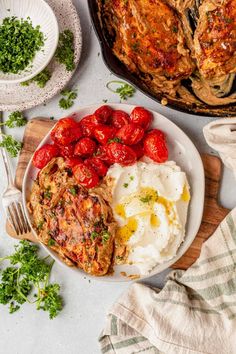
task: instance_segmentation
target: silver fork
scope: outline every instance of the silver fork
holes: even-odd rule
[[[0,153],[2,156],[7,177],[8,184],[5,190],[2,195],[2,202],[4,210],[9,221],[12,227],[17,235],[18,236],[31,231],[31,230],[26,218],[22,203],[22,192],[16,188],[14,184],[11,166],[9,158],[7,153],[4,148],[0,148]],[[0,111],[0,122],[2,122],[2,114]]]

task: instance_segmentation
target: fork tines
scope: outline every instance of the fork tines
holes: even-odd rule
[[[20,235],[24,233],[30,232],[30,230],[31,230],[27,220],[21,203],[19,202],[13,202],[7,207],[8,215],[9,220],[17,235]]]

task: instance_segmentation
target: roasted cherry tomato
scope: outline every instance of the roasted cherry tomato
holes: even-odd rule
[[[81,158],[77,157],[70,157],[72,158],[67,158],[65,161],[67,167],[71,169],[78,164],[82,163],[83,162]]]
[[[34,153],[33,161],[32,161],[34,166],[37,168],[41,169],[45,167],[51,160],[53,158],[59,156],[60,153],[58,148],[56,145],[46,144],[44,145]]]
[[[141,126],[145,130],[147,130],[150,126],[153,119],[153,116],[151,112],[142,107],[135,107],[131,113],[130,118],[132,122],[137,124]]]
[[[118,163],[124,166],[134,164],[137,158],[136,154],[135,153],[132,149],[131,147],[115,142],[113,142],[108,145],[107,151],[109,159],[114,163]]]
[[[112,108],[106,105],[102,106],[95,111],[94,114],[97,117],[102,121],[99,122],[103,124],[107,123],[108,120],[111,116],[113,111]]]
[[[132,145],[132,148],[135,153],[137,157],[137,159],[141,159],[139,158],[143,157],[144,153],[143,142],[139,142],[138,144]]]
[[[160,138],[164,139],[165,141],[165,135],[161,130],[155,129],[153,129],[149,131],[148,134],[149,135],[153,134],[159,137]]]
[[[85,117],[79,122],[79,126],[80,125],[82,131],[82,135],[85,136],[89,137],[93,137],[94,130],[96,125],[100,124],[101,122],[101,120],[99,118],[94,115],[89,115]]]
[[[97,140],[100,144],[104,145],[111,139],[115,136],[117,130],[116,129],[116,128],[99,124],[101,125],[96,126],[94,130],[94,135]]]
[[[53,129],[51,133],[51,138],[54,142],[55,144],[60,145],[68,145],[73,142],[79,139],[82,135],[81,129],[78,123],[72,118],[69,117],[67,118],[60,119]]]
[[[118,129],[119,129],[125,125],[130,123],[130,119],[129,115],[125,112],[121,110],[116,110],[112,112],[111,119],[111,125]]]
[[[92,139],[88,137],[83,137],[85,138],[82,138],[76,143],[74,153],[75,155],[87,157],[92,155],[95,152],[96,148],[96,143]]]
[[[168,158],[168,151],[165,140],[161,137],[156,134],[150,133],[152,134],[147,134],[147,135],[144,140],[144,151],[145,155],[146,155],[156,162],[161,163],[165,162]]]
[[[107,174],[108,168],[102,160],[96,157],[92,157],[84,161],[84,164],[85,162],[86,166],[90,166],[96,171],[99,176],[103,177]]]
[[[108,165],[110,166],[113,162],[110,159],[108,155],[108,145],[103,145],[99,147],[96,153],[96,157],[103,161]]]
[[[60,152],[60,156],[64,157],[65,158],[72,157],[74,156],[74,152],[75,144],[69,144],[71,145],[63,146],[58,146]]]
[[[84,163],[80,163],[73,167],[73,173],[75,177],[79,184],[87,188],[92,188],[96,186],[99,182],[99,177],[95,170],[90,166],[86,166]]]
[[[116,134],[116,138],[117,136],[124,144],[128,145],[132,145],[136,144],[143,138],[144,134],[144,129],[138,125],[133,123],[130,123],[125,125],[121,128],[119,130]]]

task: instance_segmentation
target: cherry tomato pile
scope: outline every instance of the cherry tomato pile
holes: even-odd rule
[[[97,109],[94,113],[83,118],[78,122],[72,117],[63,118],[56,124],[51,133],[51,138],[54,144],[46,144],[36,151],[33,158],[33,163],[35,167],[41,169],[46,166],[52,158],[61,156],[65,158],[66,164],[72,171],[78,183],[87,188],[94,188],[99,182],[100,178],[105,176],[110,165],[117,163],[123,166],[132,165],[144,155],[159,163],[165,162],[168,158],[168,152],[164,133],[157,129],[149,130],[153,119],[152,113],[142,107],[135,107],[130,115],[121,110],[114,110],[110,107],[105,105]]]

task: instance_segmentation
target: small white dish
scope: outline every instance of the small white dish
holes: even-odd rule
[[[41,72],[49,63],[54,55],[58,44],[59,36],[59,29],[56,16],[50,6],[43,0],[0,0],[0,25],[4,18],[14,16],[18,18],[26,20],[28,17],[32,23],[33,27],[40,26],[40,29],[45,38],[43,47],[37,52],[33,61],[25,70],[17,74],[7,73],[0,72],[0,84],[15,84],[29,80]]]
[[[140,278],[144,279],[157,274],[168,268],[173,264],[187,251],[194,239],[197,233],[201,223],[204,205],[205,185],[205,181],[204,170],[201,158],[195,146],[185,133],[171,121],[159,113],[152,111],[154,118],[152,126],[154,128],[160,129],[166,133],[169,152],[169,160],[175,161],[187,175],[190,186],[191,199],[189,207],[185,239],[179,248],[176,256],[168,261],[158,265],[146,276]],[[23,182],[23,202],[26,214],[29,222],[32,228],[31,218],[27,208],[27,204],[32,186],[33,180],[37,177],[38,171],[33,165],[31,158],[26,170]],[[94,279],[109,281],[130,281],[130,279],[121,275],[121,272],[125,272],[128,275],[140,274],[136,267],[128,265],[114,266],[114,275],[99,277],[90,277]],[[102,104],[83,107],[76,112],[76,116],[78,121],[84,117],[94,112]],[[124,104],[112,104],[108,103],[113,109],[126,111],[129,114],[135,106]],[[44,245],[42,245],[49,254],[61,264],[66,267],[65,263],[61,261],[57,254]],[[51,143],[50,131],[40,144],[38,148],[47,143]],[[84,273],[81,269],[75,267],[71,269],[81,275],[89,277],[89,275]],[[37,238],[37,234],[33,229],[33,233]]]

